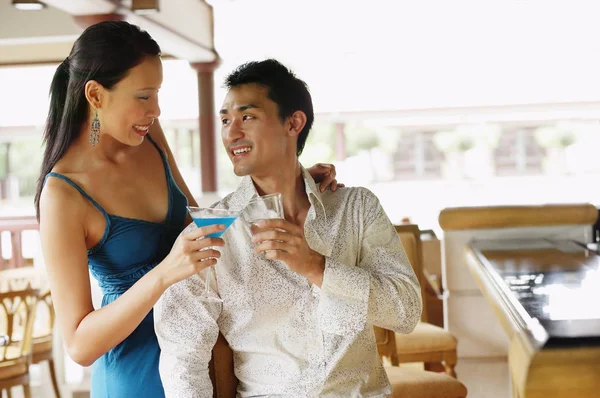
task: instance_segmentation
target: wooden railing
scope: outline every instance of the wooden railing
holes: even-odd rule
[[[0,218],[0,233],[6,231],[10,232],[12,254],[9,260],[6,260],[2,254],[2,246],[0,243],[0,270],[21,267],[27,265],[27,259],[23,258],[22,239],[22,232],[30,230],[39,230],[39,225],[37,219],[33,216],[23,216],[19,217],[4,217]]]

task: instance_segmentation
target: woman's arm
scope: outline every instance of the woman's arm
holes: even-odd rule
[[[86,220],[89,215],[87,203],[75,190],[59,180],[49,179],[42,193],[40,204],[40,232],[44,259],[46,264],[50,287],[58,321],[68,353],[73,360],[83,366],[88,366],[131,334],[149,312],[167,287],[215,263],[220,254],[215,250],[198,251],[211,245],[223,246],[222,239],[196,239],[212,232],[207,229],[198,229],[182,236],[178,239],[169,255],[156,267],[139,280],[128,290],[116,300],[100,309],[94,310],[92,302],[86,243]],[[220,229],[213,225],[212,233]]]

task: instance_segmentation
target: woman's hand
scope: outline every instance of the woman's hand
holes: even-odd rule
[[[344,187],[345,185],[337,182],[336,178],[336,172],[334,164],[318,163],[313,166],[307,169],[308,173],[312,176],[316,183],[320,183],[319,187],[321,192],[324,192],[329,186],[334,193],[338,188]]]
[[[172,248],[170,253],[159,266],[162,267],[161,279],[165,289],[171,285],[189,277],[208,267],[216,264],[220,255],[219,251],[211,248],[217,246],[224,246],[224,242],[222,238],[206,237],[208,235],[220,232],[225,229],[225,225],[213,225],[205,227],[199,228],[189,231],[189,228],[183,231],[178,238]]]

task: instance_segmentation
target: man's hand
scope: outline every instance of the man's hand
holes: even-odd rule
[[[329,185],[332,192],[335,192],[339,188],[344,187],[344,184],[337,182],[336,177],[336,172],[335,165],[331,164],[323,163],[318,163],[313,166],[306,169],[308,173],[312,176],[316,183],[319,184],[319,188],[321,192],[324,192]]]
[[[293,271],[307,278],[309,282],[320,287],[322,283],[325,266],[325,257],[311,249],[305,239],[302,228],[283,219],[270,219],[258,221],[253,229],[253,234],[252,241],[255,245],[255,249],[256,253],[264,253],[265,258],[272,260],[282,260]]]

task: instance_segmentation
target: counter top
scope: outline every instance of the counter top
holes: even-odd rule
[[[600,255],[577,242],[569,240],[537,239],[520,239],[516,240],[477,240],[470,243],[467,249],[467,261],[471,272],[486,299],[493,309],[509,339],[509,366],[515,397],[555,397],[594,396],[600,387],[600,304]]]

